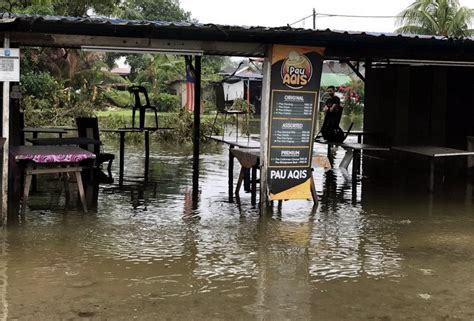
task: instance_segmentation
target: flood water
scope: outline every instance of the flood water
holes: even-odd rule
[[[338,169],[326,172],[319,168],[315,170],[316,188],[321,201],[315,210],[309,201],[285,202],[280,210],[275,206],[273,215],[262,215],[250,205],[250,195],[242,192],[240,204],[228,202],[227,187],[228,148],[214,144],[204,146],[201,160],[200,199],[198,210],[193,210],[191,201],[192,149],[175,146],[165,146],[154,143],[151,150],[151,171],[149,183],[145,186],[142,180],[143,160],[140,146],[127,148],[124,186],[102,184],[99,189],[97,207],[86,214],[64,205],[63,197],[51,192],[52,182],[47,179],[40,180],[38,193],[32,195],[25,220],[0,234],[0,320],[473,320],[474,315],[474,209],[471,190],[466,190],[466,184],[448,181],[432,197],[427,193],[422,181],[414,183],[391,173],[384,173],[385,164],[375,159],[373,166],[381,169],[377,179],[367,175],[353,187],[350,175]],[[118,152],[112,144],[104,147],[107,152]],[[338,150],[337,159],[342,159],[343,151]],[[114,175],[119,171],[116,160]],[[318,151],[325,153],[324,145]],[[370,159],[363,166],[370,166]]]

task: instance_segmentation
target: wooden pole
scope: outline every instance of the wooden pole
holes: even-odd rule
[[[194,122],[193,155],[193,208],[196,209],[197,207],[199,196],[199,168],[200,146],[200,123],[201,101],[201,56],[195,56],[195,63],[194,67],[195,79],[194,102]]]
[[[261,111],[260,137],[261,147],[260,157],[261,161],[260,182],[260,211],[264,214],[266,210],[268,202],[267,182],[268,136],[268,131],[270,103],[271,66],[272,49],[271,46],[267,51],[263,66],[263,81],[262,88]]]
[[[9,119],[10,109],[9,104],[10,98],[9,96],[10,82],[4,80],[3,85],[3,108],[2,131],[2,135],[5,139],[3,151],[2,182],[2,211],[0,223],[0,226],[4,226],[7,222],[8,212],[8,189],[9,167]],[[9,34],[5,32],[4,39],[4,48],[10,48],[10,43]]]

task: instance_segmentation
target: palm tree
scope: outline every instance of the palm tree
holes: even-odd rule
[[[413,34],[436,35],[448,37],[468,37],[474,35],[474,31],[471,27],[474,20],[474,10],[466,7],[461,7],[458,0],[417,0],[399,14],[400,17],[397,22],[398,28],[395,32]]]

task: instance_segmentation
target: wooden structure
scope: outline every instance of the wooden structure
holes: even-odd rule
[[[74,174],[84,212],[87,213],[87,207],[81,174],[82,169],[79,164],[82,161],[95,158],[94,154],[77,147],[63,146],[50,146],[46,148],[38,146],[20,146],[18,147],[13,147],[11,151],[14,160],[19,163],[23,169],[25,176],[25,180],[22,201],[21,213],[24,214],[28,199],[33,175],[48,174]],[[68,175],[61,177],[64,181],[67,201],[69,198]],[[19,180],[17,175],[16,175],[14,191],[18,189]]]
[[[432,146],[396,146],[391,148],[393,149],[391,150],[410,154],[423,157],[428,158],[430,163],[429,167],[430,169],[429,174],[428,187],[431,192],[434,192],[435,160],[438,158],[454,157],[465,156],[474,156],[474,151],[456,150],[458,149],[447,148]]]
[[[391,144],[434,144],[453,148],[466,149],[466,136],[474,136],[472,123],[474,90],[470,77],[474,63],[474,41],[470,39],[454,39],[441,37],[351,32],[336,32],[329,30],[317,30],[295,29],[287,26],[274,28],[222,26],[212,24],[180,23],[156,21],[128,21],[119,19],[58,17],[29,15],[15,15],[0,20],[0,31],[4,39],[4,47],[39,46],[142,53],[147,52],[194,55],[194,69],[196,77],[195,106],[200,106],[201,74],[201,55],[264,57],[263,76],[261,138],[265,142],[268,119],[270,69],[269,64],[273,44],[325,47],[325,59],[365,62],[366,75],[365,130],[387,132],[392,138]],[[194,109],[194,135],[193,196],[198,199],[200,118],[199,108]],[[7,140],[3,155],[3,164],[8,164],[10,113],[14,113],[9,103],[9,83],[3,85],[3,109],[2,134]],[[3,198],[2,225],[6,217],[8,181],[8,166],[3,166]],[[266,201],[266,163],[262,167],[262,202]],[[262,159],[266,159],[266,148],[261,148]],[[463,91],[460,84],[469,87]],[[412,116],[414,109],[418,114]]]

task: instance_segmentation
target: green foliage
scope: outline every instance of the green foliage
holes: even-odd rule
[[[51,93],[56,93],[63,89],[63,83],[59,80],[53,77],[50,73],[42,71],[37,73],[32,71],[28,71],[22,74],[21,81],[22,87],[21,87],[23,94],[27,94],[27,95],[41,99],[48,99],[48,97],[51,97]]]
[[[343,102],[344,108],[344,113],[349,114],[362,114],[364,105],[365,93],[365,85],[363,81],[359,79],[355,80],[352,80],[350,84],[346,87],[346,91],[344,94],[344,98]]]
[[[241,98],[236,98],[234,101],[231,109],[234,110],[243,111],[251,113],[255,113],[255,109],[254,105],[250,104],[245,100]]]
[[[160,93],[156,95],[152,95],[150,98],[151,102],[152,105],[157,107],[160,112],[174,112],[180,109],[181,106],[179,97],[175,95],[167,93]]]
[[[474,35],[474,31],[471,27],[474,20],[474,10],[466,7],[461,7],[458,0],[417,0],[400,13],[401,18],[396,22],[400,26],[396,31],[402,33],[416,34],[435,35],[450,37],[468,37]]]
[[[160,126],[174,128],[171,130],[158,131],[157,134],[160,140],[169,142],[180,143],[192,142],[193,138],[194,123],[193,114],[182,109],[177,113],[171,113],[165,121],[162,121]],[[208,117],[204,118],[201,118],[201,140],[205,141],[207,136],[218,134],[222,127],[220,123],[214,124],[212,117]]]
[[[131,94],[127,91],[117,90],[113,89],[110,89],[104,92],[104,98],[107,103],[113,106],[124,108],[131,107],[132,103],[130,95]]]
[[[51,4],[52,0],[0,0],[0,11],[9,13],[18,12],[28,12],[28,9],[33,7],[44,8],[49,8]]]
[[[191,16],[190,12],[185,11],[181,8],[178,0],[124,0],[118,9],[119,16],[126,19],[143,20],[179,21],[189,21]]]

